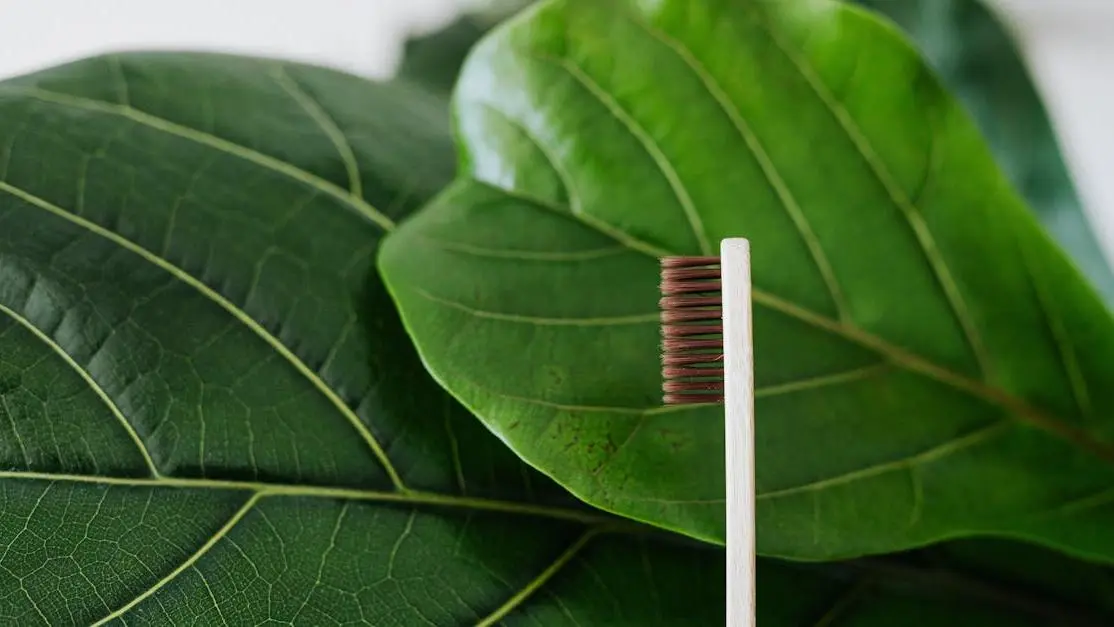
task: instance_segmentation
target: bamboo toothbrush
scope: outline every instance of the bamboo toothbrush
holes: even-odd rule
[[[755,516],[753,370],[751,319],[750,243],[745,239],[726,239],[721,242],[720,257],[670,257],[661,259],[661,290],[662,366],[664,401],[668,405],[684,404],[723,403],[725,407],[727,598],[727,627],[754,627],[756,610],[755,587]]]

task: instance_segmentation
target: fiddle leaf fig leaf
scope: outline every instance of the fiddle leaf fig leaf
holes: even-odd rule
[[[1078,562],[1044,549],[1020,543],[997,540],[953,542],[903,554],[818,565],[759,560],[757,616],[761,625],[790,626],[837,625],[849,627],[870,627],[897,624],[919,627],[1045,627],[1056,625],[1099,627],[1109,624],[1114,614],[1110,593],[1110,567]]]
[[[972,115],[994,154],[997,163],[1029,204],[1041,223],[1079,266],[1107,303],[1114,302],[1114,275],[1086,214],[1063,156],[1047,112],[1020,51],[1007,30],[983,0],[855,0],[860,4],[878,12],[897,23],[912,39],[929,64]]]
[[[434,376],[523,458],[594,506],[716,543],[724,538],[723,409],[715,406],[661,407],[658,356],[658,256],[711,254],[723,237],[749,237],[753,256],[759,551],[765,555],[822,560],[898,550],[972,533],[1023,537],[1093,558],[1114,559],[1114,442],[1114,327],[1107,309],[1040,227],[1002,174],[968,116],[896,28],[860,8],[825,0],[787,3],[761,0],[553,1],[540,3],[486,37],[467,60],[454,97],[462,172],[451,187],[389,237],[381,252],[381,269],[422,356]]]
[[[376,84],[336,72],[295,64],[214,55],[136,54],[92,59],[0,83],[0,623],[23,625],[311,624],[428,625],[722,625],[724,598],[722,551],[657,539],[584,506],[521,462],[427,377],[372,263],[383,234],[452,178],[454,166],[447,102],[404,83]]]

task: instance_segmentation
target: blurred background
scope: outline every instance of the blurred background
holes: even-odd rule
[[[1114,131],[1108,112],[1114,109],[1114,84],[1108,70],[1114,59],[1114,6],[1112,0],[856,0],[898,21],[977,118],[1005,169],[1056,238],[1063,243],[1110,303],[1114,298],[1114,279],[1107,260],[1114,259],[1114,174],[1108,166]],[[106,51],[141,49],[207,50],[290,59],[326,65],[378,80],[392,76],[402,61],[404,46],[409,39],[440,33],[421,46],[419,63],[443,64],[444,80],[450,84],[462,51],[491,24],[529,0],[110,0],[0,0],[0,79]]]

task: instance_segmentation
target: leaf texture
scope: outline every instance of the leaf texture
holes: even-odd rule
[[[1064,158],[1047,112],[1021,54],[1006,28],[982,0],[912,0],[901,2],[882,0],[855,0],[859,4],[878,12],[897,23],[909,35],[930,65],[970,112],[988,142],[998,164],[1035,212],[1040,222],[1078,265],[1107,303],[1114,302],[1114,274],[1086,215]]]
[[[373,266],[382,234],[451,179],[454,167],[446,104],[422,89],[401,83],[377,85],[321,68],[215,55],[137,54],[90,59],[0,84],[0,623],[23,625],[179,624],[560,625],[698,625],[723,623],[722,552],[654,540],[583,506],[522,463],[428,379]]]
[[[764,625],[871,627],[897,624],[915,626],[949,625],[979,627],[1049,627],[1055,625],[1098,627],[1111,623],[1110,567],[1082,564],[1046,550],[1016,542],[979,540],[952,542],[904,554],[821,565],[807,565],[761,560],[758,582],[758,620]]]
[[[707,540],[722,541],[724,520],[722,408],[659,406],[657,256],[709,254],[724,237],[745,236],[752,241],[757,411],[758,544],[762,554],[800,559],[830,559],[898,550],[968,534],[1007,534],[1105,560],[1113,558],[1110,527],[1114,453],[1111,424],[1114,335],[1106,308],[1040,228],[995,164],[969,118],[895,28],[861,9],[824,0],[791,3],[723,0],[602,3],[570,0],[542,2],[480,43],[466,63],[455,98],[463,172],[457,182],[386,240],[380,267],[432,374],[525,459],[595,506]]]

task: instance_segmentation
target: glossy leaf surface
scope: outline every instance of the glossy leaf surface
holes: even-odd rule
[[[125,55],[89,60],[0,84],[0,623],[18,625],[169,624],[572,625],[722,625],[722,552],[603,532],[611,524],[526,467],[426,376],[372,265],[383,232],[448,181],[454,169],[446,103],[402,84],[376,85],[342,74],[304,66],[209,55]]]
[[[912,39],[927,61],[972,115],[989,144],[997,162],[1037,215],[1041,223],[1072,258],[1108,303],[1114,302],[1114,274],[1094,234],[1066,165],[1048,115],[1018,48],[1003,25],[981,0],[855,0],[860,4],[878,12],[897,23]]]
[[[523,457],[593,505],[715,542],[724,537],[722,408],[659,406],[657,256],[711,253],[724,236],[750,237],[754,262],[759,550],[768,555],[826,559],[897,550],[963,534],[1004,532],[1103,559],[1113,558],[1111,494],[1114,327],[1103,304],[1039,227],[997,167],[973,124],[896,29],[860,9],[821,0],[795,3],[727,0],[600,3],[572,0],[542,3],[490,36],[472,53],[456,90],[456,109],[464,177],[387,240],[381,266],[422,356],[438,379]]]
[[[793,626],[886,627],[896,625],[919,627],[1048,627],[1068,625],[1075,627],[1100,627],[1114,621],[1114,609],[1110,594],[1110,568],[1082,563],[1042,549],[1015,542],[979,540],[948,543],[904,554],[821,565],[802,565],[766,560],[760,561],[758,585],[758,617],[760,625]]]

